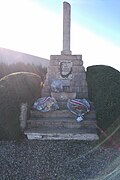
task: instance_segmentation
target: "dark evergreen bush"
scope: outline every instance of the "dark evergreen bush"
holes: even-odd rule
[[[25,72],[22,72],[18,73],[14,73],[6,76],[0,80],[0,139],[15,139],[20,137],[22,133],[21,129],[20,128],[19,116],[20,114],[20,104],[23,102],[27,102],[30,108],[32,104],[38,97],[42,96],[41,95],[41,80],[40,76],[37,75],[32,73]]]
[[[97,118],[98,124],[101,128],[106,129],[111,126],[111,124],[115,122],[116,120],[120,115],[120,72],[113,68],[108,66],[100,65],[96,65],[98,66],[92,66],[87,68],[87,73],[86,71],[87,77],[88,88],[89,94],[89,99],[94,102],[95,107],[96,111]]]

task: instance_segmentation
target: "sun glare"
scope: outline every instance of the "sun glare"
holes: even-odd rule
[[[26,53],[31,54],[45,58],[49,58],[51,54],[59,54],[62,50],[62,14],[57,14],[51,11],[46,7],[41,6],[40,1],[37,5],[36,1],[30,0],[0,0],[0,21],[1,25],[0,32],[0,47],[3,47]],[[112,66],[118,68],[117,60],[115,61],[112,59],[120,59],[120,48],[100,37],[91,32],[83,27],[79,24],[74,24],[73,19],[71,22],[71,50],[73,54],[82,54],[84,63],[86,67],[92,64],[107,64]]]
[[[54,48],[53,44],[55,44],[58,40],[53,36],[52,35],[56,34],[57,28],[59,33],[60,25],[56,24],[55,28],[51,28],[54,27],[54,22],[57,22],[57,16],[56,16],[47,10],[42,7],[39,6],[32,1],[30,0],[14,0],[8,1],[10,0],[3,0],[5,1],[0,1],[0,20],[1,24],[0,35],[0,46],[16,50],[34,54],[37,50],[39,55],[40,53],[42,57],[46,56],[46,51],[49,55],[51,53],[49,49],[47,44],[51,44],[49,46]],[[53,21],[49,21],[49,16],[51,20]],[[36,48],[31,48],[34,47]]]

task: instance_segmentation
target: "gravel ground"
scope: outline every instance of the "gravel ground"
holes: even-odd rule
[[[118,172],[115,177],[115,174],[119,166],[120,160],[120,152],[116,149],[110,148],[98,147],[93,143],[89,142],[71,141],[49,141],[29,140],[25,140],[21,142],[9,141],[0,141],[0,180],[83,180],[87,179],[91,180],[96,179],[108,179],[117,177],[117,179],[120,179]],[[107,176],[103,178],[102,175]]]

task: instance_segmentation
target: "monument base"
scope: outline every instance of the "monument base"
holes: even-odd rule
[[[51,92],[51,96],[53,97],[58,101],[67,101],[69,98],[74,99],[76,98],[76,93],[74,92],[69,93],[65,92],[58,92],[60,93]]]

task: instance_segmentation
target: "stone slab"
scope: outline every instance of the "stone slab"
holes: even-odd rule
[[[28,139],[31,140],[37,139],[40,140],[72,140],[87,141],[94,141],[99,140],[99,139],[98,135],[94,133],[92,135],[91,133],[85,134],[76,134],[68,133],[70,134],[55,133],[37,133],[31,132],[33,133],[29,132],[25,132],[25,135],[26,133]]]
[[[57,93],[51,92],[51,96],[53,97],[58,101],[67,101],[69,98],[74,99],[76,98],[76,92],[70,92],[72,93],[65,92],[61,92]]]
[[[84,120],[80,122],[78,122],[76,121],[76,117],[58,117],[60,118],[56,117],[58,118],[51,117],[47,117],[45,118],[37,118],[35,119],[33,118],[29,120],[27,120],[27,128],[40,127],[47,127],[51,128],[55,127],[59,128],[57,127],[61,128],[59,127],[74,128],[90,128],[90,132],[91,132],[91,128],[89,127],[92,127],[92,129],[96,129],[96,122],[93,118],[93,120]]]
[[[55,118],[57,118],[62,117],[60,118],[64,117],[64,118],[68,117],[66,118],[70,117],[75,118],[75,115],[68,110],[66,109],[64,110],[59,110],[43,113],[42,112],[35,110],[31,110],[31,117],[36,118],[42,118],[40,117],[45,118],[50,117]],[[89,120],[97,118],[96,117],[96,115],[94,110],[91,110],[90,112],[85,115],[85,119]]]
[[[72,61],[77,60],[79,61],[82,60],[82,55],[51,55],[50,57],[50,61],[53,60],[57,61],[58,60],[74,60]]]

